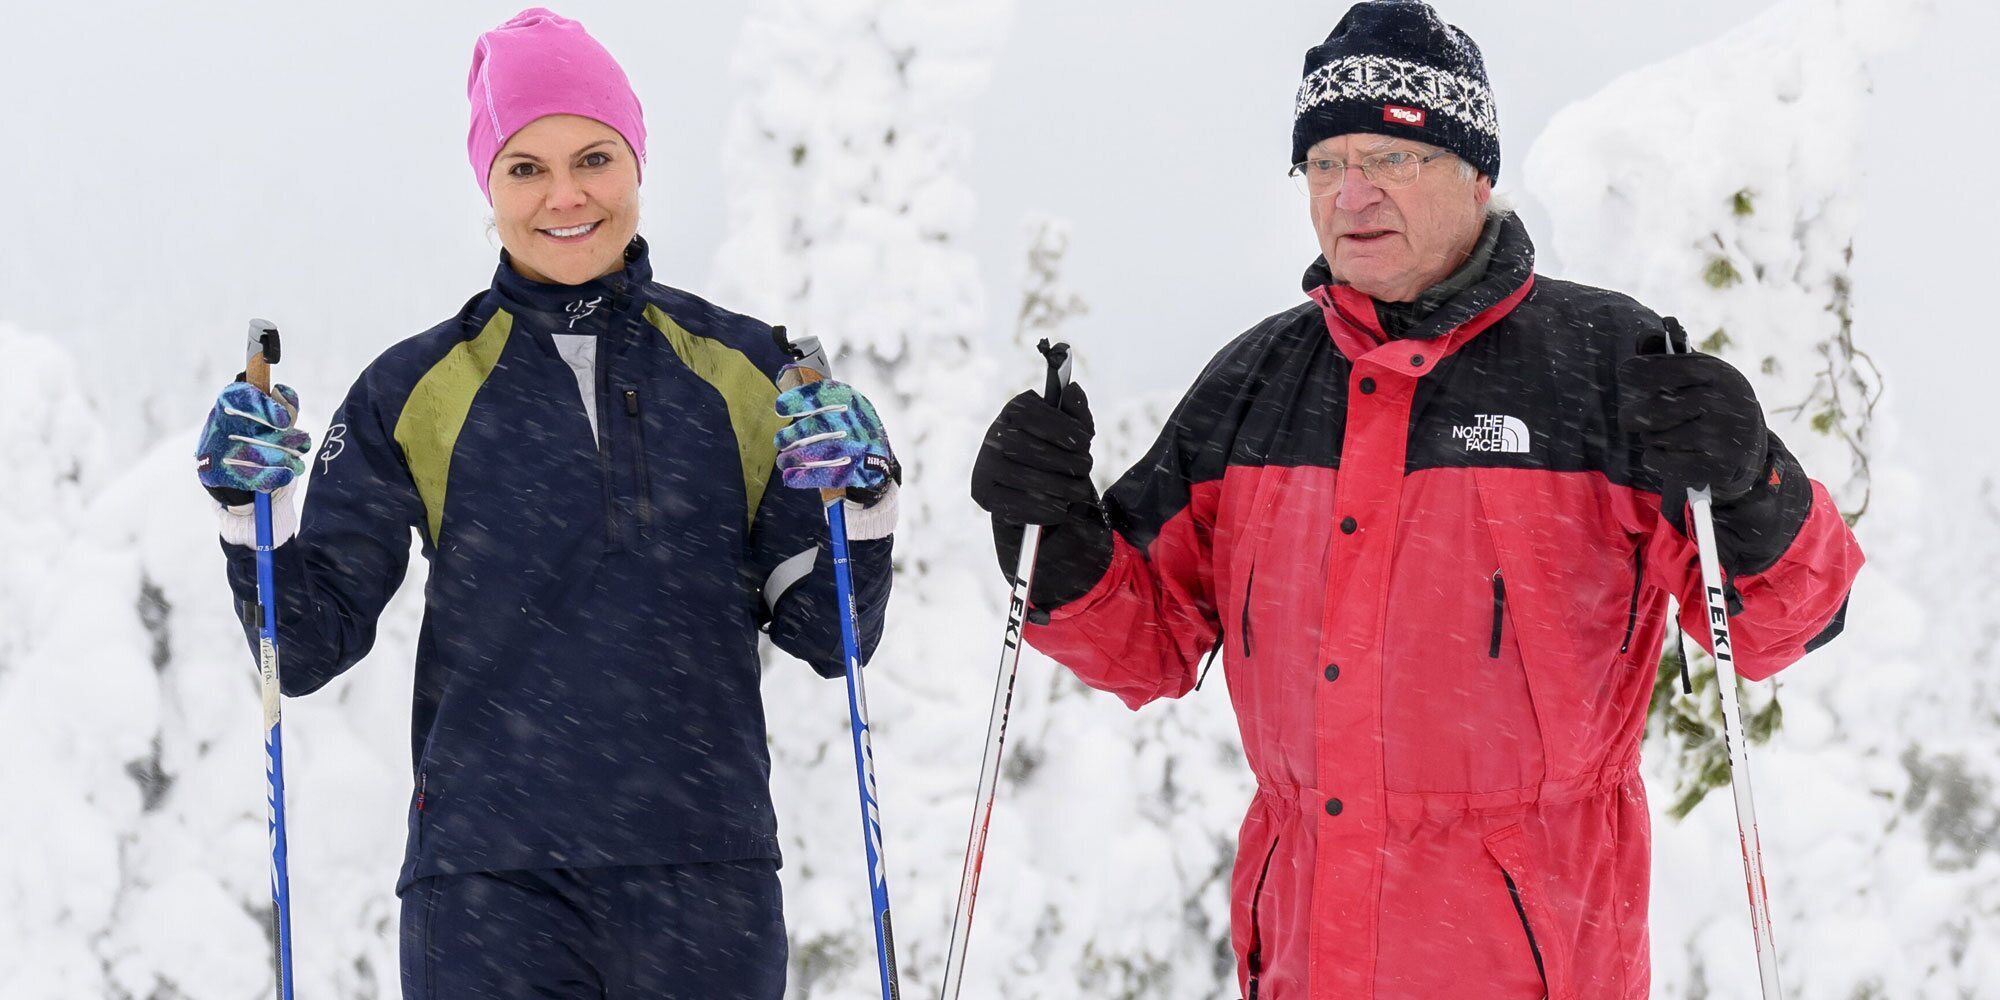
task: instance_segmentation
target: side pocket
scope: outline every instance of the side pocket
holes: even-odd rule
[[[1503,870],[1502,874],[1524,932],[1539,975],[1542,979],[1545,991],[1548,990],[1548,974],[1541,950],[1536,940],[1533,927],[1522,901],[1519,888],[1512,876]]]
[[[431,876],[417,880],[401,894],[399,941],[402,995],[405,1000],[437,1000],[435,937],[434,926],[438,904],[440,876]]]
[[[1635,631],[1640,594],[1644,583],[1644,545],[1635,547],[1633,559],[1634,580],[1629,600],[1627,623],[1619,650],[1621,654],[1629,652],[1630,644]]]
[[[1489,658],[1498,659],[1500,655],[1502,634],[1505,611],[1505,586],[1501,571],[1496,569],[1491,577],[1491,584],[1493,604],[1492,619],[1489,647]]]
[[[1547,1000],[1576,1000],[1570,985],[1570,957],[1559,928],[1544,905],[1540,883],[1530,861],[1523,831],[1517,824],[1498,831],[1484,839],[1485,846],[1499,868],[1526,938],[1526,944],[1543,982]]]
[[[437,975],[437,955],[435,925],[439,898],[441,891],[439,878],[431,878],[426,886],[422,935],[423,956],[422,961],[422,974],[426,987],[425,1000],[435,1000],[438,996],[436,983]]]
[[[1262,866],[1258,880],[1252,894],[1249,914],[1250,932],[1249,944],[1246,952],[1247,980],[1247,1000],[1259,1000],[1259,981],[1262,970],[1262,942],[1259,912],[1266,883],[1279,841],[1274,838]]]
[[[1244,657],[1249,658],[1252,653],[1252,641],[1251,602],[1254,595],[1254,576],[1256,567],[1254,561],[1246,578],[1241,617],[1241,644]]]

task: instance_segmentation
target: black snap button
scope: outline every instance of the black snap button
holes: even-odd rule
[[[1360,390],[1364,394],[1371,394],[1375,391],[1376,385],[1372,377],[1364,377],[1359,383]]]
[[[1341,670],[1337,664],[1330,664],[1325,667],[1324,673],[1326,680],[1331,681],[1337,680]]]
[[[1421,367],[1425,361],[1424,356],[1420,355],[1412,355],[1410,358],[1410,364],[1414,367]]]
[[[1343,803],[1337,798],[1330,798],[1326,803],[1325,808],[1327,813],[1331,816],[1336,816],[1340,815],[1343,809]]]
[[[1051,619],[1050,614],[1047,610],[1039,609],[1032,609],[1027,613],[1026,617],[1029,622],[1036,625],[1048,625]]]
[[[1353,517],[1349,516],[1343,518],[1340,524],[1341,531],[1346,534],[1351,534],[1355,532],[1358,526],[1356,521]]]

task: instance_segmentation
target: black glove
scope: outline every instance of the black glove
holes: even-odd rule
[[[1084,595],[1101,577],[1110,564],[1112,541],[1090,474],[1094,424],[1083,388],[1073,383],[1064,389],[1059,409],[1034,392],[1024,392],[1007,403],[989,429],[973,466],[971,492],[975,503],[992,513],[997,551],[1003,573],[1011,580],[1018,563],[1022,526],[1044,524],[1029,603],[1043,612]]]
[[[1618,368],[1620,427],[1640,446],[1642,464],[1661,478],[1668,505],[1678,507],[1687,488],[1709,485],[1716,504],[1724,505],[1747,494],[1768,465],[1769,437],[1760,406],[1746,377],[1725,361],[1709,355],[1686,353],[1666,354],[1666,336],[1654,335],[1642,341],[1637,355],[1623,361]],[[1675,320],[1667,320],[1678,351],[1685,351],[1685,335]]]
[[[1732,576],[1758,572],[1773,565],[1800,529],[1812,498],[1807,478],[1780,441],[1768,432],[1760,406],[1747,378],[1727,362],[1709,355],[1686,353],[1686,334],[1676,319],[1666,318],[1667,333],[1643,339],[1637,355],[1623,361],[1618,368],[1620,428],[1637,444],[1641,464],[1661,480],[1663,513],[1683,532],[1687,489],[1709,485],[1721,556]],[[1678,353],[1666,354],[1667,337],[1672,337]]]

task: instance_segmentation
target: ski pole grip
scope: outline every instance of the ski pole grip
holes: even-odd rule
[[[781,372],[777,384],[780,391],[787,391],[802,385],[824,381],[828,376],[828,365],[824,351],[816,336],[803,336],[796,341],[790,340],[783,325],[773,326],[773,336],[780,349],[793,359],[793,364]],[[830,504],[845,498],[846,489],[821,489],[822,502]]]
[[[1685,329],[1676,317],[1669,316],[1663,318],[1666,335],[1665,353],[1670,355],[1684,353],[1692,353],[1692,348],[1689,343]]]
[[[1052,343],[1044,337],[1037,345],[1037,349],[1044,357],[1047,363],[1047,371],[1044,396],[1049,405],[1059,408],[1064,390],[1071,381],[1072,367],[1071,346],[1063,342]]]
[[[268,320],[252,319],[249,323],[246,351],[245,380],[267,395],[272,393],[270,367],[278,363],[281,355],[280,336],[277,327]]]

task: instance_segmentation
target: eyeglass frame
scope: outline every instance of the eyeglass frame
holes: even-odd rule
[[[1370,183],[1384,190],[1396,190],[1413,186],[1421,175],[1422,166],[1432,161],[1452,153],[1450,149],[1440,148],[1433,152],[1420,157],[1415,163],[1416,170],[1407,183],[1390,186],[1381,185],[1366,165],[1367,161],[1393,153],[1414,153],[1414,150],[1383,150],[1354,161],[1337,161],[1343,163],[1343,169],[1339,172],[1340,183],[1323,192],[1315,193],[1311,190],[1311,180],[1306,171],[1307,165],[1317,160],[1335,161],[1335,157],[1317,157],[1296,163],[1288,170],[1288,174],[1308,197],[1325,197],[1337,194],[1345,185],[1345,179],[1349,170],[1359,169]]]

